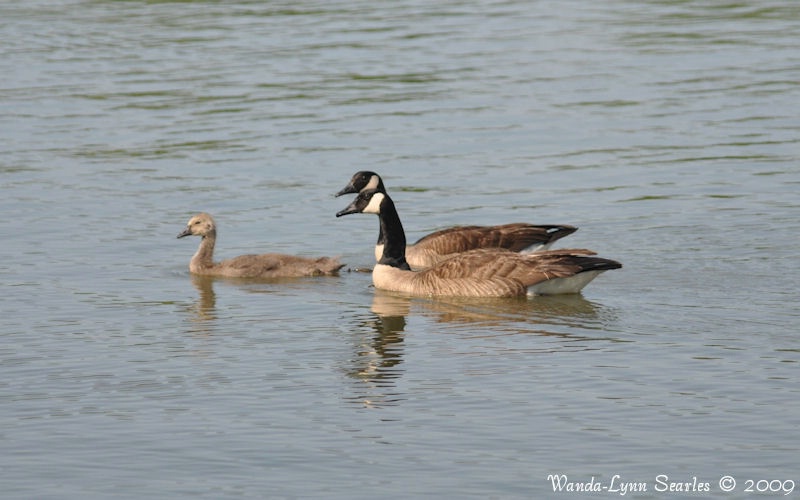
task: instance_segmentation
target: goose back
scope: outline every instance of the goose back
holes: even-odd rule
[[[536,252],[546,250],[557,240],[577,231],[576,227],[565,225],[535,225],[524,223],[510,223],[496,226],[456,226],[437,231],[424,236],[406,248],[406,259],[411,267],[417,269],[427,268],[456,254],[476,249],[491,248],[498,248],[516,252]]]

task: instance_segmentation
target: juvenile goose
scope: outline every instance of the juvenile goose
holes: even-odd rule
[[[314,258],[309,258],[276,253],[243,255],[216,263],[212,260],[217,234],[215,220],[208,213],[199,213],[190,219],[185,230],[178,234],[177,238],[193,235],[202,237],[199,248],[192,258],[189,265],[190,272],[200,275],[226,277],[255,278],[269,278],[332,275],[344,266],[335,258],[324,257]]]
[[[515,252],[535,252],[548,249],[555,241],[577,231],[576,227],[565,225],[535,225],[524,223],[512,223],[503,225],[485,226],[472,225],[468,226],[456,226],[437,231],[424,236],[412,244],[406,246],[406,260],[413,269],[427,268],[455,254],[479,248],[502,248]],[[337,197],[345,194],[362,192],[371,188],[386,195],[386,190],[380,175],[370,171],[358,171],[351,179],[348,185],[337,193]],[[381,229],[375,248],[375,256],[378,261],[382,254],[385,237]]]
[[[478,249],[455,255],[427,269],[420,271],[412,271],[405,257],[406,241],[401,221],[391,198],[377,189],[369,189],[359,193],[349,206],[337,213],[337,217],[354,213],[378,214],[382,233],[385,237],[382,255],[373,270],[373,284],[377,288],[417,295],[432,296],[508,297],[529,295],[577,293],[604,270],[621,268],[621,264],[612,260],[596,257],[592,251],[580,249],[553,250],[530,254],[523,254],[501,249]]]

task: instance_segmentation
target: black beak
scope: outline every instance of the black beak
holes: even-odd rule
[[[357,197],[353,202],[344,209],[336,213],[336,217],[340,217],[346,215],[355,213],[359,213],[360,211],[356,204]]]
[[[177,238],[181,238],[184,237],[189,236],[193,233],[191,233],[191,229],[192,228],[188,227],[186,229],[177,235]]]
[[[354,187],[352,183],[350,183],[341,190],[334,196],[338,197],[347,194],[357,193],[360,191]]]

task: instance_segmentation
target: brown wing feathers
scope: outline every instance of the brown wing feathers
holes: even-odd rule
[[[419,239],[414,245],[419,250],[430,251],[443,255],[459,253],[478,248],[503,248],[517,252],[533,245],[549,244],[576,231],[575,227],[563,225],[534,225],[523,223],[511,223],[497,226],[456,226],[434,232]]]
[[[414,278],[415,286],[432,290],[428,293],[440,294],[465,293],[469,290],[483,290],[482,295],[524,295],[527,287],[549,279],[569,277],[584,271],[614,269],[622,266],[617,262],[597,257],[592,257],[596,254],[589,250],[577,249],[553,250],[535,254],[521,254],[509,251],[499,251],[495,249],[481,249],[460,254],[443,261],[433,268],[416,273]]]

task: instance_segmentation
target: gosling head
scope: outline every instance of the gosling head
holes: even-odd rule
[[[376,189],[382,192],[386,192],[381,177],[374,172],[370,171],[359,171],[354,174],[347,186],[346,186],[336,194],[337,197],[345,194],[358,193],[370,189]]]
[[[210,234],[215,234],[216,230],[215,222],[211,215],[206,213],[199,213],[191,218],[188,222],[186,228],[181,233],[177,235],[177,238],[193,235],[198,236],[205,237]]]
[[[391,199],[388,196],[376,189],[369,189],[359,193],[350,205],[336,214],[337,217],[350,214],[357,213],[380,214],[383,203]]]

